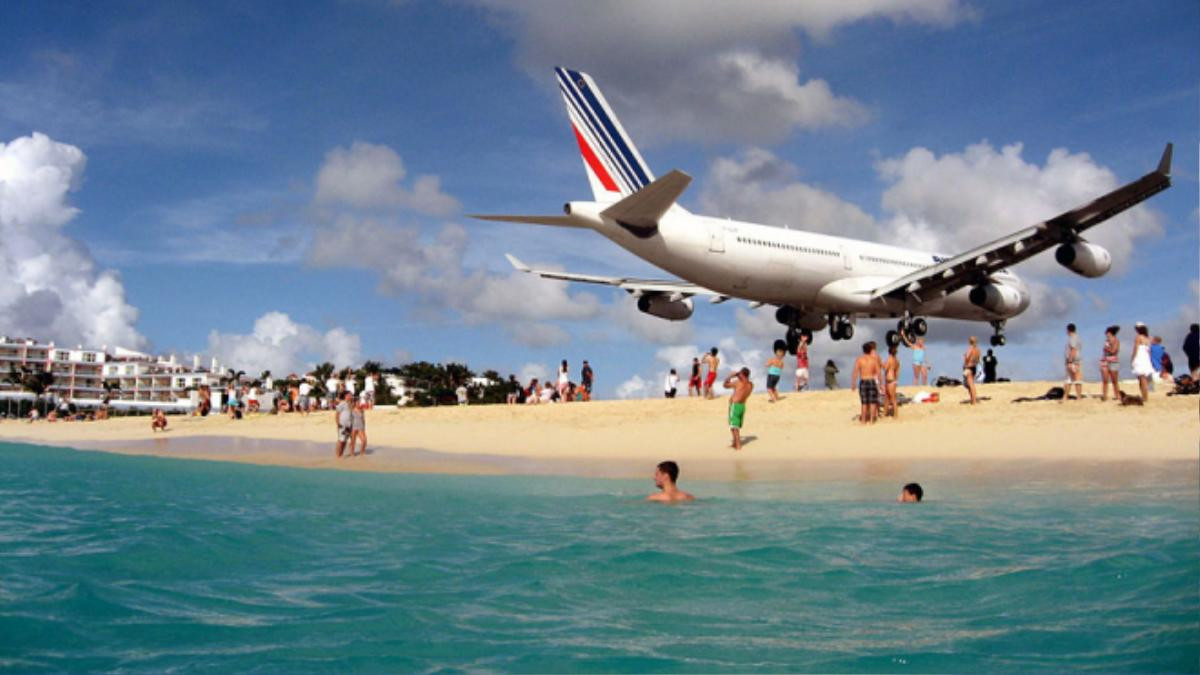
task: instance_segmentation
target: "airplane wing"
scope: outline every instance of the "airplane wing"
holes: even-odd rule
[[[576,274],[546,270],[532,269],[510,254],[506,254],[506,258],[515,269],[522,272],[534,274],[543,278],[606,285],[617,287],[635,295],[650,294],[668,294],[680,299],[698,295],[712,296],[712,302],[717,303],[728,299],[728,297],[715,291],[689,282],[677,280],[658,280]]]
[[[1087,204],[935,264],[910,273],[874,290],[871,297],[913,298],[918,303],[983,281],[990,275],[1058,245],[1076,240],[1080,233],[1120,213],[1170,187],[1170,168],[1173,144],[1168,143],[1155,171],[1098,198]]]

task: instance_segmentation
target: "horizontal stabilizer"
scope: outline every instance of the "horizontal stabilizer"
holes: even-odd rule
[[[530,224],[535,224],[562,227],[584,227],[586,226],[568,216],[536,216],[514,215],[470,215],[469,217],[481,220]]]
[[[686,189],[692,180],[689,175],[678,170],[673,170],[640,190],[622,199],[603,211],[602,215],[611,218],[624,225],[647,230],[656,228],[660,219],[671,207]]]

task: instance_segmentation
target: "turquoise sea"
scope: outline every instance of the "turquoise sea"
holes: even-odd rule
[[[524,672],[825,672],[1185,671],[1200,670],[1200,521],[1195,464],[1166,477],[1118,487],[1099,484],[1063,488],[1052,481],[928,482],[925,504],[896,504],[897,482],[683,482],[704,499],[681,507],[645,504],[650,480],[366,474],[126,456],[0,443],[0,671],[298,672],[486,670]]]

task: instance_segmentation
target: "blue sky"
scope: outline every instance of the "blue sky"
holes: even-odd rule
[[[18,189],[47,196],[0,240],[0,261],[20,292],[0,293],[0,332],[43,335],[65,341],[135,342],[151,350],[211,354],[255,367],[298,368],[324,358],[465,360],[474,367],[529,374],[586,358],[598,369],[602,396],[656,394],[661,373],[696,349],[721,343],[732,359],[758,365],[778,328],[740,303],[701,307],[682,327],[638,316],[619,293],[514,278],[502,254],[583,272],[652,275],[656,271],[593,233],[471,221],[468,213],[556,213],[565,200],[587,197],[587,182],[553,84],[553,64],[591,72],[657,173],[679,167],[696,178],[683,203],[695,210],[900,243],[925,242],[947,252],[1014,230],[1097,195],[1096,185],[1130,180],[1153,168],[1165,141],[1175,142],[1174,186],[1131,215],[1095,230],[1118,261],[1112,275],[1085,281],[1040,260],[1016,270],[1040,285],[1039,303],[1011,326],[1001,374],[1056,378],[1064,321],[1080,323],[1086,350],[1098,351],[1104,325],[1145,320],[1177,352],[1184,325],[1197,317],[1200,90],[1200,5],[1194,2],[972,2],[909,0],[882,11],[822,1],[789,5],[717,4],[480,2],[183,3],[6,3],[0,9],[0,142],[22,159],[0,199],[19,200]],[[930,350],[936,371],[952,373],[966,335],[989,329],[941,322]],[[845,359],[849,347],[821,337],[813,356]],[[88,304],[70,301],[84,291],[94,294]],[[30,269],[40,251],[49,267]],[[57,180],[35,169],[57,166]],[[56,150],[75,147],[87,161]],[[947,186],[931,197],[929,181]]]

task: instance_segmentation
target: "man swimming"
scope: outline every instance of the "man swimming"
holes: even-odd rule
[[[923,488],[917,483],[910,483],[903,486],[902,490],[897,500],[902,503],[912,503],[921,502],[923,498]]]
[[[693,500],[694,496],[677,488],[676,484],[679,473],[678,465],[673,461],[668,460],[657,464],[654,476],[655,485],[661,492],[647,496],[647,501],[666,502],[689,501]]]
[[[746,403],[753,389],[753,384],[750,379],[750,370],[745,366],[725,380],[724,387],[733,390],[730,400],[728,416],[732,439],[731,447],[738,451],[742,448],[742,444],[740,432],[744,422]]]

